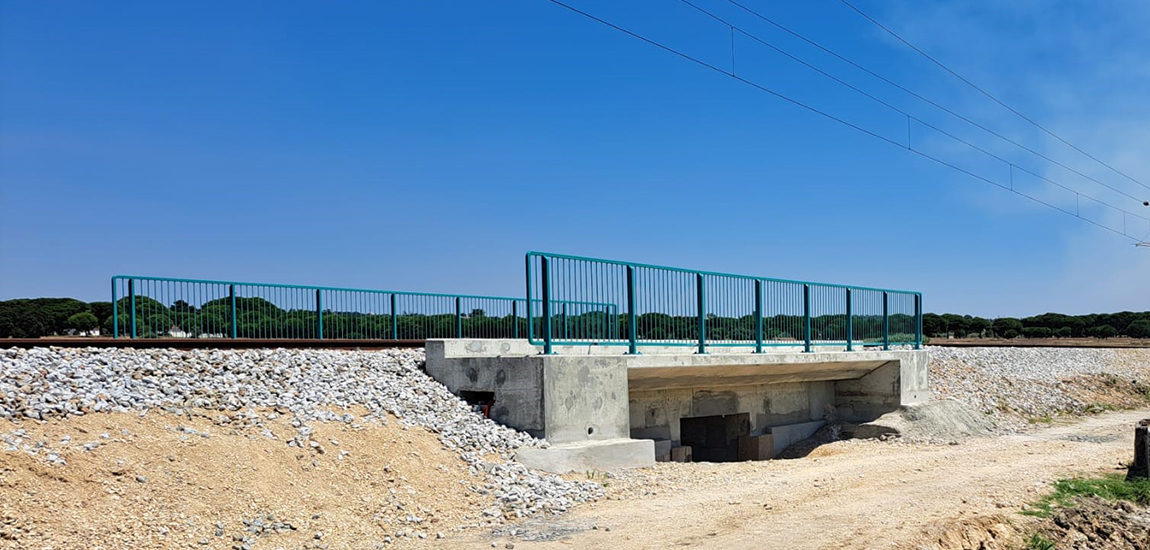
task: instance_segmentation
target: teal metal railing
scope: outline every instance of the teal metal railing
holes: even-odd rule
[[[733,346],[751,347],[758,353],[767,347],[800,346],[809,353],[815,346],[844,346],[849,351],[861,346],[911,345],[922,348],[922,299],[918,292],[828,284],[719,273],[529,251],[526,260],[529,340],[551,354],[554,345],[626,345],[630,353],[638,353],[639,346],[690,346],[705,354],[708,347]],[[616,305],[615,327],[604,331],[599,324],[612,322],[592,312],[574,316],[560,305],[574,301]]]
[[[520,298],[410,292],[276,284],[132,276],[112,277],[113,337],[142,338],[351,339],[506,338],[522,338],[529,332],[526,301]],[[563,334],[616,339],[618,308],[613,304],[577,301],[555,301],[558,322],[567,329]],[[586,326],[585,319],[594,312],[607,320],[592,331]]]

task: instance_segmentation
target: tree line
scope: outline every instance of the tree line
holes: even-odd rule
[[[923,334],[931,338],[1012,338],[1129,337],[1150,338],[1150,312],[1122,312],[1074,316],[1054,313],[1021,318],[1006,317],[991,319],[966,315],[924,313]],[[400,312],[396,315],[324,310],[323,315],[323,338],[392,338],[393,332],[400,338],[463,337],[525,337],[529,330],[524,316],[492,315],[478,308],[461,314]],[[0,301],[0,337],[35,337],[91,332],[98,328],[103,335],[113,334],[112,302],[86,302],[69,298],[38,298]],[[168,305],[145,296],[136,296],[136,337],[227,337],[233,334],[230,298],[213,299],[197,307],[180,300]],[[236,297],[235,336],[242,338],[314,338],[319,336],[319,314],[313,309],[284,309],[263,298]],[[551,317],[552,335],[564,339],[628,339],[629,323],[626,315],[611,315],[598,310]],[[695,316],[646,313],[636,317],[637,337],[646,340],[693,340],[698,338],[698,321]],[[707,340],[751,341],[756,335],[754,316],[737,317],[708,315],[705,328]],[[775,315],[762,319],[764,340],[802,340],[805,319],[800,315]],[[818,315],[811,319],[812,340],[843,340],[846,334],[846,315]],[[856,316],[851,322],[855,341],[873,341],[882,339],[882,316]],[[913,316],[893,313],[889,320],[891,341],[913,341]],[[127,336],[131,330],[129,297],[119,299],[117,322],[120,335]],[[534,318],[533,334],[542,334],[542,320]]]
[[[1020,318],[1005,317],[990,319],[968,315],[927,313],[923,315],[923,331],[925,336],[935,338],[1016,338],[1020,336],[1028,338],[1080,338],[1084,337],[1107,338],[1122,336],[1137,338],[1150,338],[1150,312],[1136,312],[1124,311],[1116,313],[1073,315],[1050,313]]]

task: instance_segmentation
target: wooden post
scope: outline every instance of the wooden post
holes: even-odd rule
[[[1145,419],[1138,422],[1135,429],[1135,459],[1131,474],[1135,476],[1140,476],[1150,477],[1150,419]]]

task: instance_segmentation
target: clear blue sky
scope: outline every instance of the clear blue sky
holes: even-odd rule
[[[109,277],[117,273],[410,290],[514,295],[522,293],[523,252],[532,249],[788,278],[922,290],[927,310],[993,315],[1150,309],[1150,249],[916,157],[579,17],[543,0],[356,2],[0,2],[0,298],[47,296],[109,299]],[[1150,181],[1150,117],[1145,102],[1150,83],[1150,6],[1143,2],[938,2],[858,0],[858,5],[951,66],[1058,133],[1138,178]],[[744,1],[771,17],[948,106],[1131,194],[1145,191],[1052,141],[896,43],[835,0]],[[905,139],[905,120],[742,37],[735,43],[737,72],[894,138]],[[674,0],[570,2],[724,67],[730,64],[730,31]],[[720,0],[697,0],[758,34],[898,105],[1079,190],[1135,210],[1142,206],[1004,146],[785,36]],[[1007,170],[924,135],[920,146],[997,180],[1008,177]],[[1067,197],[1035,187],[1033,192],[1057,203]]]

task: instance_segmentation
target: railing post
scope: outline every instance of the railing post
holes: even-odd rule
[[[323,319],[323,312],[321,296],[321,289],[316,289],[316,303],[317,319],[318,323],[317,327],[318,331],[318,339],[323,339],[324,332]]]
[[[518,321],[517,300],[513,299],[511,304],[512,308],[512,336],[514,339],[518,339]]]
[[[755,353],[762,353],[763,343],[763,326],[762,303],[762,281],[757,278],[754,282],[755,308],[754,306],[755,316],[755,328],[756,340]]]
[[[884,290],[883,295],[883,350],[889,350],[889,316],[888,293]]]
[[[915,349],[922,349],[923,334],[922,331],[922,298],[920,294],[915,294]]]
[[[803,284],[803,291],[804,315],[804,352],[808,353],[812,351],[812,337],[811,318],[810,295],[810,284]]]
[[[698,354],[706,354],[706,321],[705,314],[705,284],[703,274],[696,274],[697,290],[698,336]]]
[[[562,338],[568,339],[569,335],[568,318],[568,304],[564,302],[561,308],[562,332]]]
[[[113,313],[112,317],[113,323],[113,338],[115,339],[119,337],[118,316],[118,292],[116,280],[113,276],[112,281],[112,297]]]
[[[544,255],[541,259],[542,310],[542,318],[543,324],[542,329],[544,333],[544,354],[553,354],[551,322],[551,294],[549,270],[549,259]]]
[[[846,351],[853,351],[853,322],[852,299],[852,289],[847,287],[846,292]]]
[[[461,298],[456,296],[455,301],[455,312],[456,334],[456,338],[463,338],[462,320],[461,303]]]
[[[634,270],[633,266],[628,265],[626,269],[627,281],[626,280],[627,292],[628,323],[629,335],[629,354],[638,354],[637,343],[636,295],[635,291]]]
[[[525,257],[526,281],[525,319],[526,321],[527,335],[529,342],[533,340],[534,335],[532,315],[533,311],[532,306],[531,254],[529,252]]]
[[[130,299],[130,337],[134,340],[137,336],[137,320],[134,279],[128,279],[128,287]]]
[[[230,317],[230,336],[232,339],[236,339],[238,334],[237,327],[237,322],[238,318],[237,314],[235,288],[234,285],[229,285]]]
[[[397,302],[396,293],[391,293],[390,298],[391,324],[391,335],[393,340],[398,340],[398,321]]]

